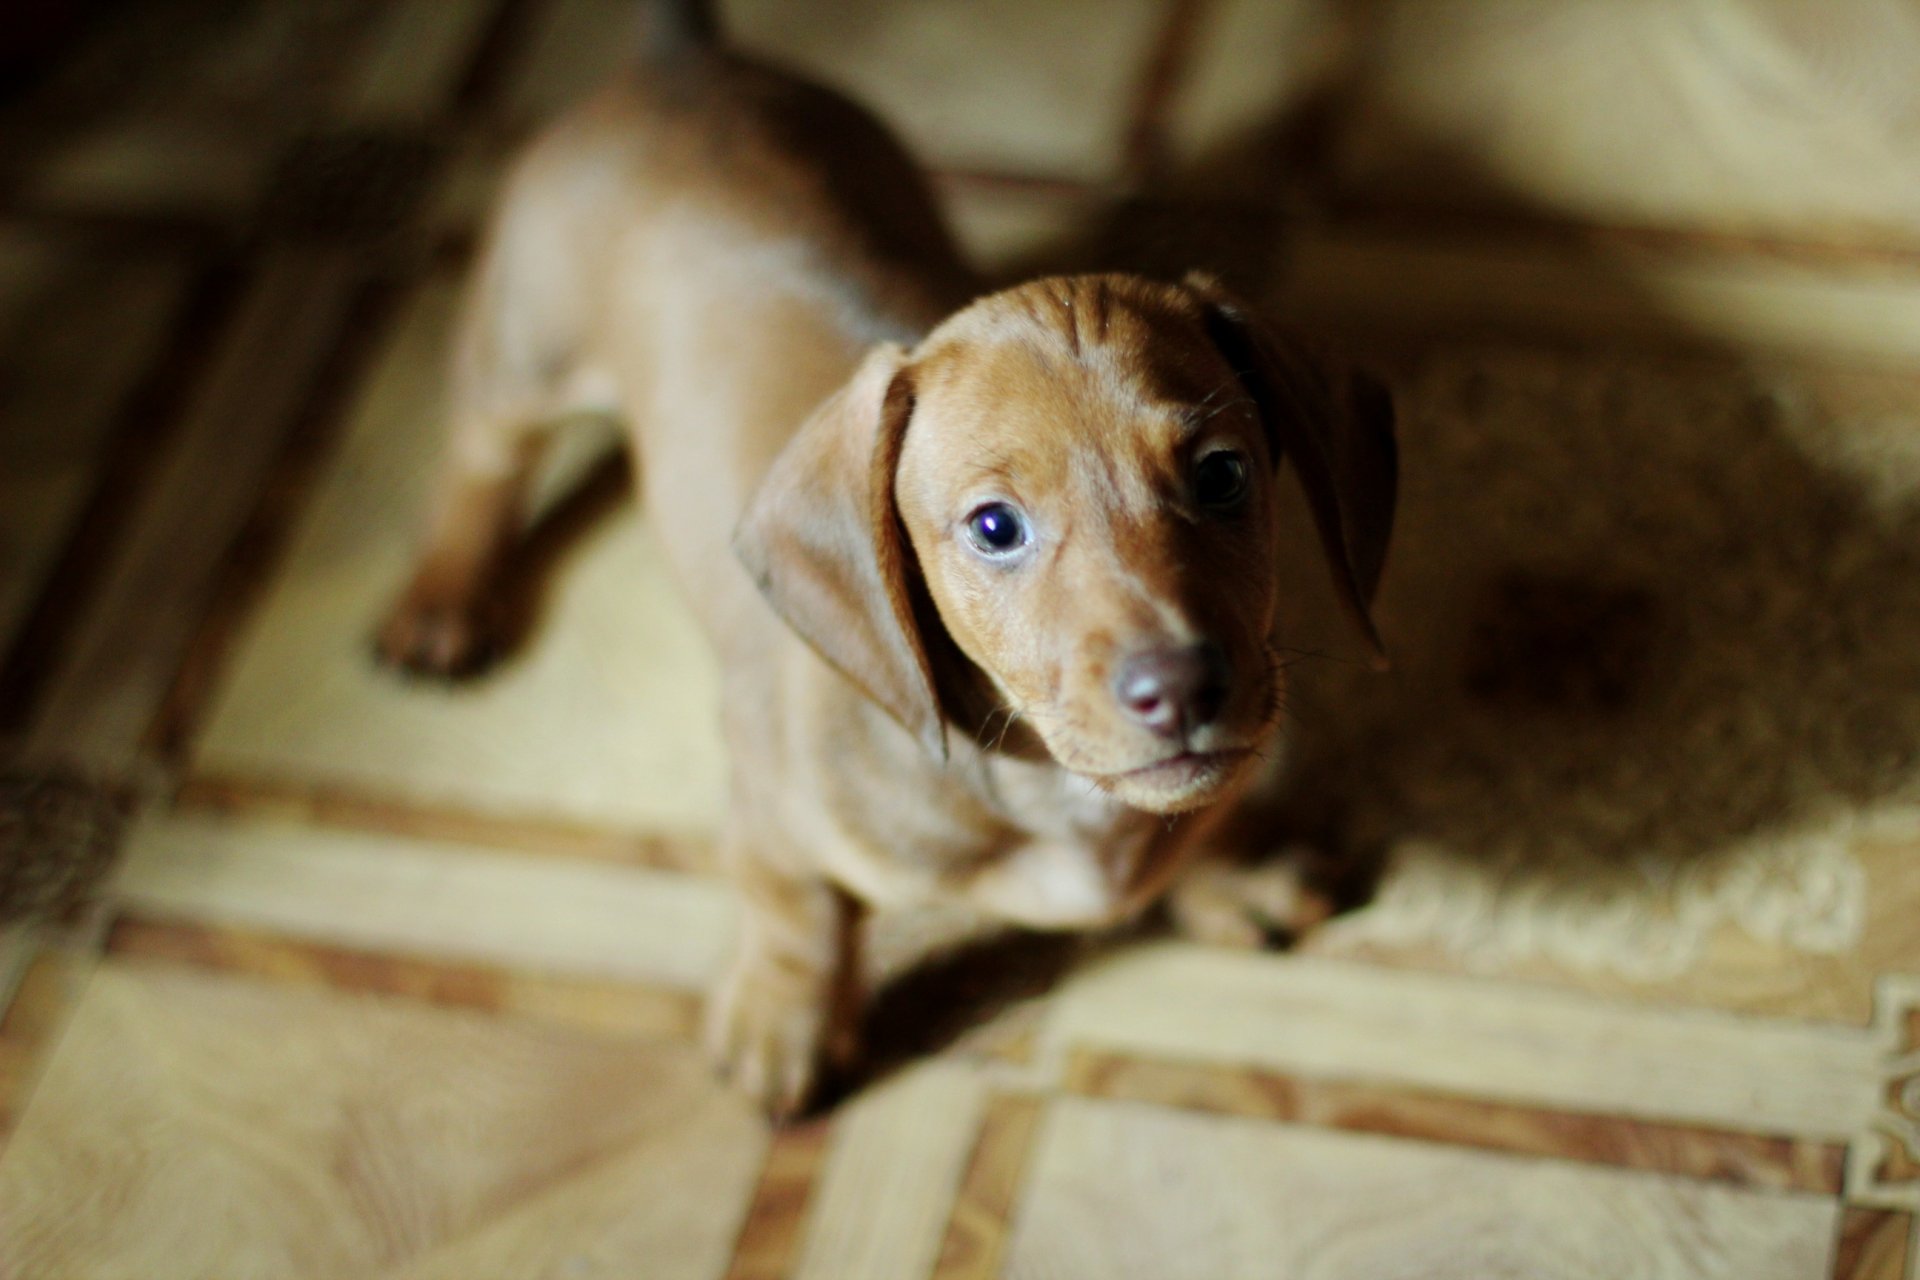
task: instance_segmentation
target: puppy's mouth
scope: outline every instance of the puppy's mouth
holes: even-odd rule
[[[1256,755],[1252,747],[1212,751],[1181,751],[1144,766],[1114,774],[1098,775],[1094,780],[1104,789],[1132,806],[1156,812],[1173,813],[1198,807],[1211,801]]]

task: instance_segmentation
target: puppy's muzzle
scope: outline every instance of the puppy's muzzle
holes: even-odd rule
[[[1216,644],[1208,642],[1186,646],[1168,646],[1139,651],[1122,661],[1113,680],[1113,693],[1126,716],[1163,739],[1179,741],[1216,720],[1228,701],[1232,673],[1224,653]]]

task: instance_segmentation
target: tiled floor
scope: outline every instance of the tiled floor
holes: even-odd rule
[[[1322,619],[1317,570],[1300,564],[1292,643],[1330,656],[1299,668],[1297,796],[1284,825],[1380,858],[1378,894],[1285,954],[1246,955],[1142,937],[1081,946],[1027,939],[909,968],[954,922],[883,921],[875,1077],[818,1120],[776,1133],[709,1079],[692,1041],[701,992],[728,946],[733,900],[708,865],[723,768],[708,661],[620,484],[584,438],[532,543],[548,577],[535,634],[499,673],[457,691],[402,684],[366,661],[367,629],[401,571],[436,430],[440,348],[476,221],[505,148],[617,58],[628,0],[147,0],[121,9],[0,111],[0,849],[0,904],[50,903],[0,934],[0,1277],[862,1277],[1701,1276],[1912,1280],[1920,1266],[1920,138],[1920,12],[1902,1],[1592,0],[733,1],[733,28],[877,104],[930,162],[968,245],[999,274],[1095,265],[1216,269],[1380,367],[1397,388],[1406,463],[1401,535],[1381,602],[1397,672],[1362,678]],[[79,896],[63,880],[102,839],[117,851],[111,878]]]

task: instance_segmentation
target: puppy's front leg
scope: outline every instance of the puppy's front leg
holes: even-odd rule
[[[530,465],[521,455],[499,470],[485,471],[455,465],[444,479],[426,546],[405,590],[390,610],[375,640],[380,657],[387,663],[423,674],[450,677],[469,675],[485,666],[495,655],[497,623],[492,614],[494,580],[517,526]]]
[[[853,1057],[860,1009],[859,944],[865,910],[853,897],[826,880],[785,875],[742,849],[731,859],[743,904],[739,939],[731,966],[708,1003],[706,1037],[709,1051],[735,1086],[759,1102],[775,1119],[790,1118],[806,1105],[823,1061],[843,1064]]]
[[[1290,942],[1324,922],[1334,911],[1334,902],[1313,875],[1318,858],[1302,849],[1287,848],[1249,865],[1215,851],[1197,861],[1172,888],[1166,901],[1175,930],[1190,940],[1218,946],[1255,950]]]

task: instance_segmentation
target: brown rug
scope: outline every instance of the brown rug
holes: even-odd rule
[[[1426,357],[1400,372],[1403,508],[1380,605],[1396,668],[1381,679],[1342,659],[1352,646],[1327,625],[1301,622],[1302,648],[1331,658],[1297,666],[1295,808],[1313,829],[1386,860],[1374,905],[1335,924],[1338,940],[1434,944],[1489,963],[1531,956],[1648,978],[1683,971],[1710,929],[1729,921],[1766,940],[1815,951],[1842,950],[1859,934],[1866,884],[1849,844],[1862,834],[1920,827],[1920,385],[1896,379],[1846,381],[1630,357],[1460,350]],[[1318,567],[1300,564],[1301,589],[1319,592]]]

